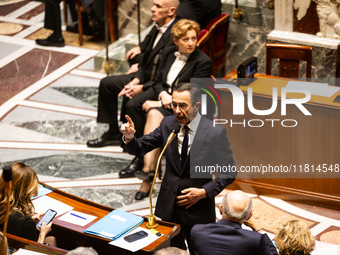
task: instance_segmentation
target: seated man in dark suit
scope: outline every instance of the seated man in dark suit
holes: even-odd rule
[[[276,249],[272,242],[266,234],[261,234],[262,230],[259,226],[253,215],[252,204],[252,200],[243,192],[239,190],[227,193],[219,207],[220,212],[222,215],[222,219],[215,223],[195,225],[191,231],[191,238],[193,245],[195,255],[211,255],[209,254],[220,255],[224,254],[241,255],[249,254],[256,255],[273,255],[278,254]],[[253,231],[245,230],[240,227],[243,223],[251,227]]]
[[[156,204],[155,215],[166,221],[174,222],[181,225],[181,232],[171,240],[171,245],[186,250],[185,239],[192,253],[192,247],[190,233],[191,228],[196,224],[204,224],[216,222],[214,197],[235,180],[236,172],[228,171],[222,172],[213,182],[211,174],[194,173],[197,166],[223,166],[228,169],[233,168],[234,161],[227,137],[226,129],[218,125],[214,126],[213,122],[198,113],[201,103],[201,93],[199,88],[189,83],[179,83],[174,89],[172,96],[172,107],[174,116],[164,117],[159,127],[152,132],[137,139],[135,135],[135,125],[127,115],[128,122],[122,125],[121,129],[124,136],[124,148],[128,153],[136,155],[144,155],[154,149],[165,145],[174,126],[179,124],[181,128],[177,136],[170,144],[165,151],[166,159],[166,169]]]
[[[125,122],[124,113],[126,107],[127,101],[138,95],[138,100],[134,100],[134,103],[138,104],[147,100],[155,97],[153,89],[147,89],[153,85],[148,81],[152,80],[158,65],[159,55],[166,46],[174,45],[171,34],[172,27],[176,22],[176,12],[179,4],[179,0],[154,0],[154,5],[151,9],[152,13],[152,20],[157,23],[139,46],[135,47],[127,53],[127,58],[130,59],[135,57],[140,54],[143,55],[137,72],[125,75],[111,76],[104,78],[100,81],[98,103],[98,108],[97,123],[109,123],[109,130],[99,138],[87,141],[87,147],[102,147],[112,145],[120,146],[122,142],[117,119],[118,111],[118,96],[124,96],[121,115],[121,120]],[[136,157],[129,166],[119,172],[119,178],[134,177],[134,171],[143,169],[143,157]],[[142,131],[141,134],[137,134],[138,137],[143,135]]]

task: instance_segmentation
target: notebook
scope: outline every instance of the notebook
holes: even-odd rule
[[[145,218],[117,209],[116,209],[92,225],[83,232],[86,233],[98,236],[112,240],[116,240],[124,234],[132,230],[142,224]]]

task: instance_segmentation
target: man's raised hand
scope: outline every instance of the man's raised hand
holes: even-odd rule
[[[122,123],[121,129],[122,133],[124,136],[125,141],[128,142],[132,140],[136,131],[135,128],[135,126],[133,122],[129,116],[127,115],[125,115],[126,118],[128,122],[123,124]]]

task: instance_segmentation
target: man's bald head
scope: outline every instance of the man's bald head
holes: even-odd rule
[[[175,7],[176,9],[177,10],[178,10],[179,4],[179,0],[166,0],[168,8],[169,7]]]
[[[166,24],[175,18],[177,9],[179,5],[179,0],[153,0],[153,5],[151,9],[152,13],[152,20],[158,23],[159,26],[164,26],[162,25]]]
[[[244,192],[240,190],[238,190],[227,193],[223,199],[222,204],[222,217],[228,219],[228,220],[237,222],[241,224],[250,217],[250,216],[252,209],[252,201]]]

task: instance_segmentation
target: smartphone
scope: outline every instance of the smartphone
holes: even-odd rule
[[[51,209],[48,209],[46,213],[43,216],[39,222],[38,222],[37,226],[40,230],[42,222],[45,222],[47,226],[50,223],[57,214],[57,212]]]
[[[124,239],[128,242],[132,242],[143,238],[148,236],[148,232],[147,234],[146,232],[142,230],[137,232],[124,237]]]

